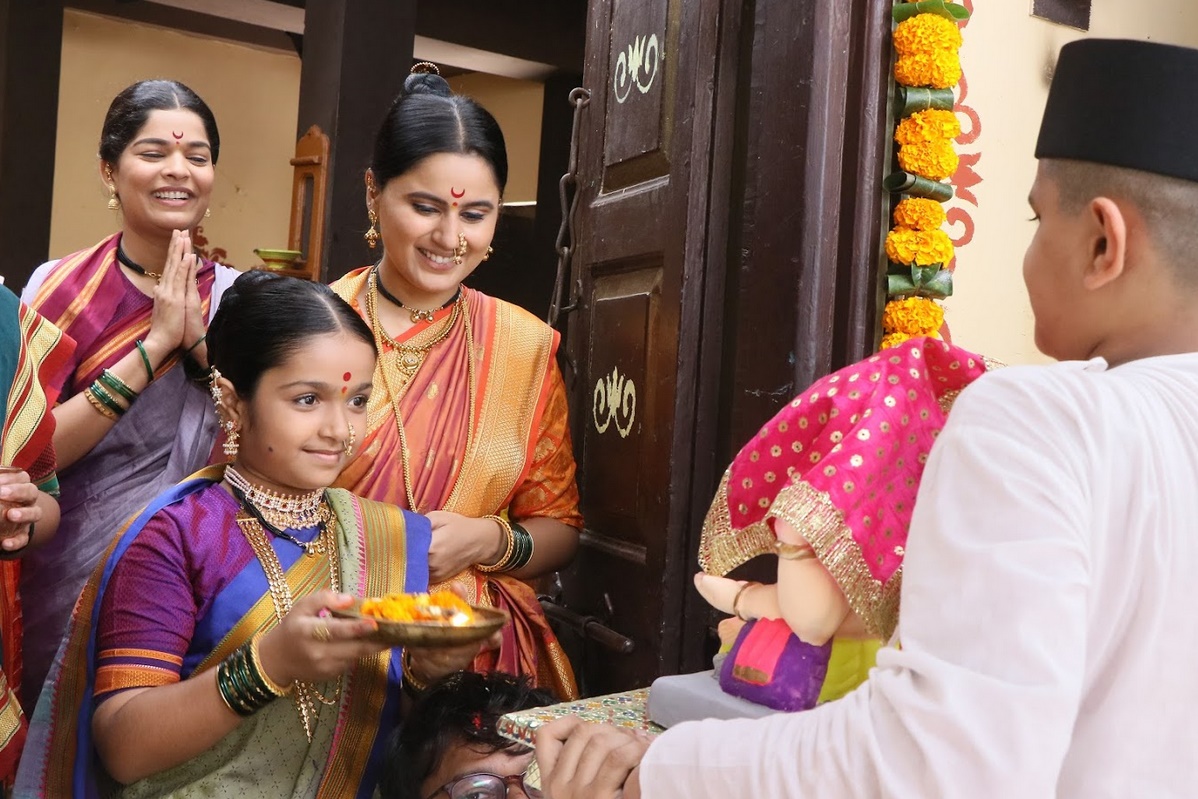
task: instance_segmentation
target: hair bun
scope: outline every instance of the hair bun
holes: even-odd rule
[[[439,75],[425,72],[409,74],[405,80],[402,95],[406,96],[418,94],[429,94],[437,96],[448,97],[452,96],[452,90],[447,81]]]
[[[242,294],[254,291],[261,286],[267,283],[284,278],[286,276],[263,269],[251,269],[244,272],[236,278],[230,289],[238,294]]]

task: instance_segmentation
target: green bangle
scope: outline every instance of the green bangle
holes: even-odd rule
[[[507,569],[509,571],[514,571],[524,568],[532,559],[534,552],[534,540],[531,534],[522,524],[512,523],[513,532],[516,540],[515,552]]]
[[[87,390],[94,398],[118,416],[122,416],[128,410],[118,402],[110,395],[97,380]]]
[[[206,332],[194,343],[183,352],[185,356],[189,355],[202,343],[206,340]]]
[[[144,344],[141,340],[137,340],[135,345],[139,352],[143,361],[146,370],[148,381],[152,383],[155,378],[155,373],[151,361],[145,348]]]
[[[108,388],[114,391],[129,403],[131,403],[137,398],[138,394],[122,380],[108,369],[105,369],[97,380]]]

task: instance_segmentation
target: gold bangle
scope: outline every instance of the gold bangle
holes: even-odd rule
[[[277,697],[287,696],[293,691],[294,684],[284,687],[275,682],[265,671],[261,664],[259,650],[259,640],[262,634],[258,634],[251,639],[250,648],[250,661],[256,675],[270,692]]]
[[[500,526],[506,538],[507,543],[505,552],[501,558],[494,563],[489,565],[479,564],[475,566],[480,572],[489,573],[500,571],[507,568],[512,557],[515,545],[515,536],[511,524],[501,516],[493,515],[488,515],[483,518],[497,522]]]
[[[794,561],[803,560],[815,557],[814,549],[808,544],[790,544],[777,540],[775,543],[775,549],[777,556],[781,559]]]
[[[85,390],[83,394],[92,406],[103,416],[113,421],[119,421],[119,415],[101,403],[101,401],[94,396],[90,390]]]
[[[746,590],[759,584],[755,582],[745,582],[740,588],[734,598],[732,605],[732,611],[735,616],[743,621],[750,621],[750,619],[745,618],[741,613],[738,606],[741,599]]]
[[[418,694],[424,692],[428,687],[428,683],[423,681],[416,677],[411,667],[410,650],[405,647],[401,659],[401,667],[404,684],[412,691]]]

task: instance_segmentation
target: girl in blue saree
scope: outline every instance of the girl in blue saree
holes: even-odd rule
[[[327,487],[337,476],[364,425],[376,355],[370,331],[352,309],[322,285],[252,271],[240,277],[227,292],[207,334],[214,367],[213,388],[233,463],[207,469],[156,499],[121,532],[85,588],[34,717],[16,788],[18,796],[210,796],[369,797],[374,789],[382,744],[399,721],[401,653],[365,639],[375,623],[335,618],[327,613],[359,597],[426,588],[429,523],[424,517]],[[410,654],[412,681],[432,679],[467,665],[477,652],[472,649]]]

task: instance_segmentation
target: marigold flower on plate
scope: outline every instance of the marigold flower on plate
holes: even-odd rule
[[[937,181],[952,177],[959,166],[959,159],[950,140],[937,140],[915,144],[903,145],[899,150],[898,159],[901,169]]]
[[[896,127],[894,139],[901,145],[908,145],[940,140],[949,140],[954,139],[961,134],[961,126],[955,112],[935,108],[916,112],[902,120]]]
[[[962,73],[959,57],[955,51],[943,51],[930,54],[922,54],[900,57],[896,62],[894,72],[897,83],[908,86],[926,86],[934,88],[951,88],[960,81]]]
[[[468,623],[473,616],[473,611],[463,599],[451,591],[441,590],[431,594],[423,593],[410,594],[395,593],[375,598],[366,598],[361,604],[361,614],[388,621],[405,622],[424,622],[433,621],[458,625]]]
[[[899,346],[914,337],[905,333],[895,332],[893,333],[888,333],[882,338],[880,349],[886,349]]]
[[[921,231],[938,230],[946,221],[946,213],[941,203],[931,199],[910,197],[899,202],[894,211],[894,222],[899,226]]]
[[[957,23],[935,14],[919,14],[900,23],[893,32],[893,40],[896,52],[901,56],[928,55],[937,52],[950,51],[955,53],[962,45],[962,36]]]
[[[920,266],[930,266],[936,264],[946,264],[952,259],[954,251],[952,241],[946,233],[940,230],[916,230],[899,226],[888,232],[885,242],[886,255],[895,263],[906,265],[916,264]]]
[[[922,297],[909,297],[904,299],[891,301],[886,305],[883,315],[883,328],[888,333],[900,333],[910,336],[921,336],[934,335],[943,326],[944,316],[943,309],[933,300]]]

